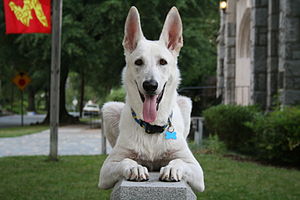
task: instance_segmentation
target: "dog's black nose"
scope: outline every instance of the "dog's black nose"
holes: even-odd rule
[[[154,80],[147,80],[143,82],[143,86],[144,90],[148,93],[153,93],[158,87],[158,82]]]

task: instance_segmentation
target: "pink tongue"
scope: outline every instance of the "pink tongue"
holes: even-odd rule
[[[143,117],[144,121],[149,123],[154,122],[157,116],[156,104],[157,96],[159,95],[148,96],[150,95],[145,95],[145,100],[143,104]]]

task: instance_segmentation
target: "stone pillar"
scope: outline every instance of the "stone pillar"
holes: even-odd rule
[[[197,199],[191,188],[183,181],[177,182],[162,182],[158,180],[159,176],[159,173],[150,173],[149,180],[144,182],[137,182],[122,180],[117,183],[114,188],[111,194],[111,200],[195,200]]]
[[[278,48],[279,26],[279,0],[269,0],[268,13],[268,48],[267,69],[267,110],[271,110],[272,107],[277,101],[276,97],[278,89]]]
[[[216,94],[217,98],[222,97],[222,102],[224,102],[224,66],[225,48],[224,38],[225,22],[225,13],[222,11],[220,11],[220,27],[217,40],[217,82],[217,87]]]
[[[235,83],[236,87],[235,91],[236,103],[240,105],[250,105],[250,90],[251,80],[250,82],[251,74],[251,61],[250,57],[251,51],[250,47],[251,47],[250,37],[251,7],[251,0],[241,0],[237,1],[236,14],[236,56]]]
[[[300,104],[300,0],[285,0],[280,2],[280,12],[279,35],[279,88],[280,100],[283,106],[286,105]]]
[[[267,39],[268,17],[268,0],[252,0],[251,21],[251,30],[250,34],[251,46],[251,80],[252,84],[250,90],[251,100],[250,104],[260,104],[263,108],[266,106],[267,88],[266,90],[267,84],[267,75],[266,77],[267,69]]]
[[[234,104],[235,102],[235,70],[236,40],[236,0],[228,0],[228,5],[225,16],[225,23],[224,42],[225,46],[224,57],[224,103],[227,104]]]

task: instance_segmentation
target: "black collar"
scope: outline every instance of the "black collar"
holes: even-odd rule
[[[169,126],[171,126],[171,121],[172,113],[169,117],[168,120],[168,124],[164,125],[165,126],[152,125],[149,123],[137,118],[137,116],[133,109],[131,109],[132,116],[135,121],[143,128],[144,128],[146,133],[151,134],[160,133],[164,132],[165,129]]]

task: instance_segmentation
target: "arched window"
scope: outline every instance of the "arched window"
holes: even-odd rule
[[[245,58],[250,57],[250,8],[247,8],[244,14],[240,23],[240,26],[238,38],[238,56],[241,58]]]

